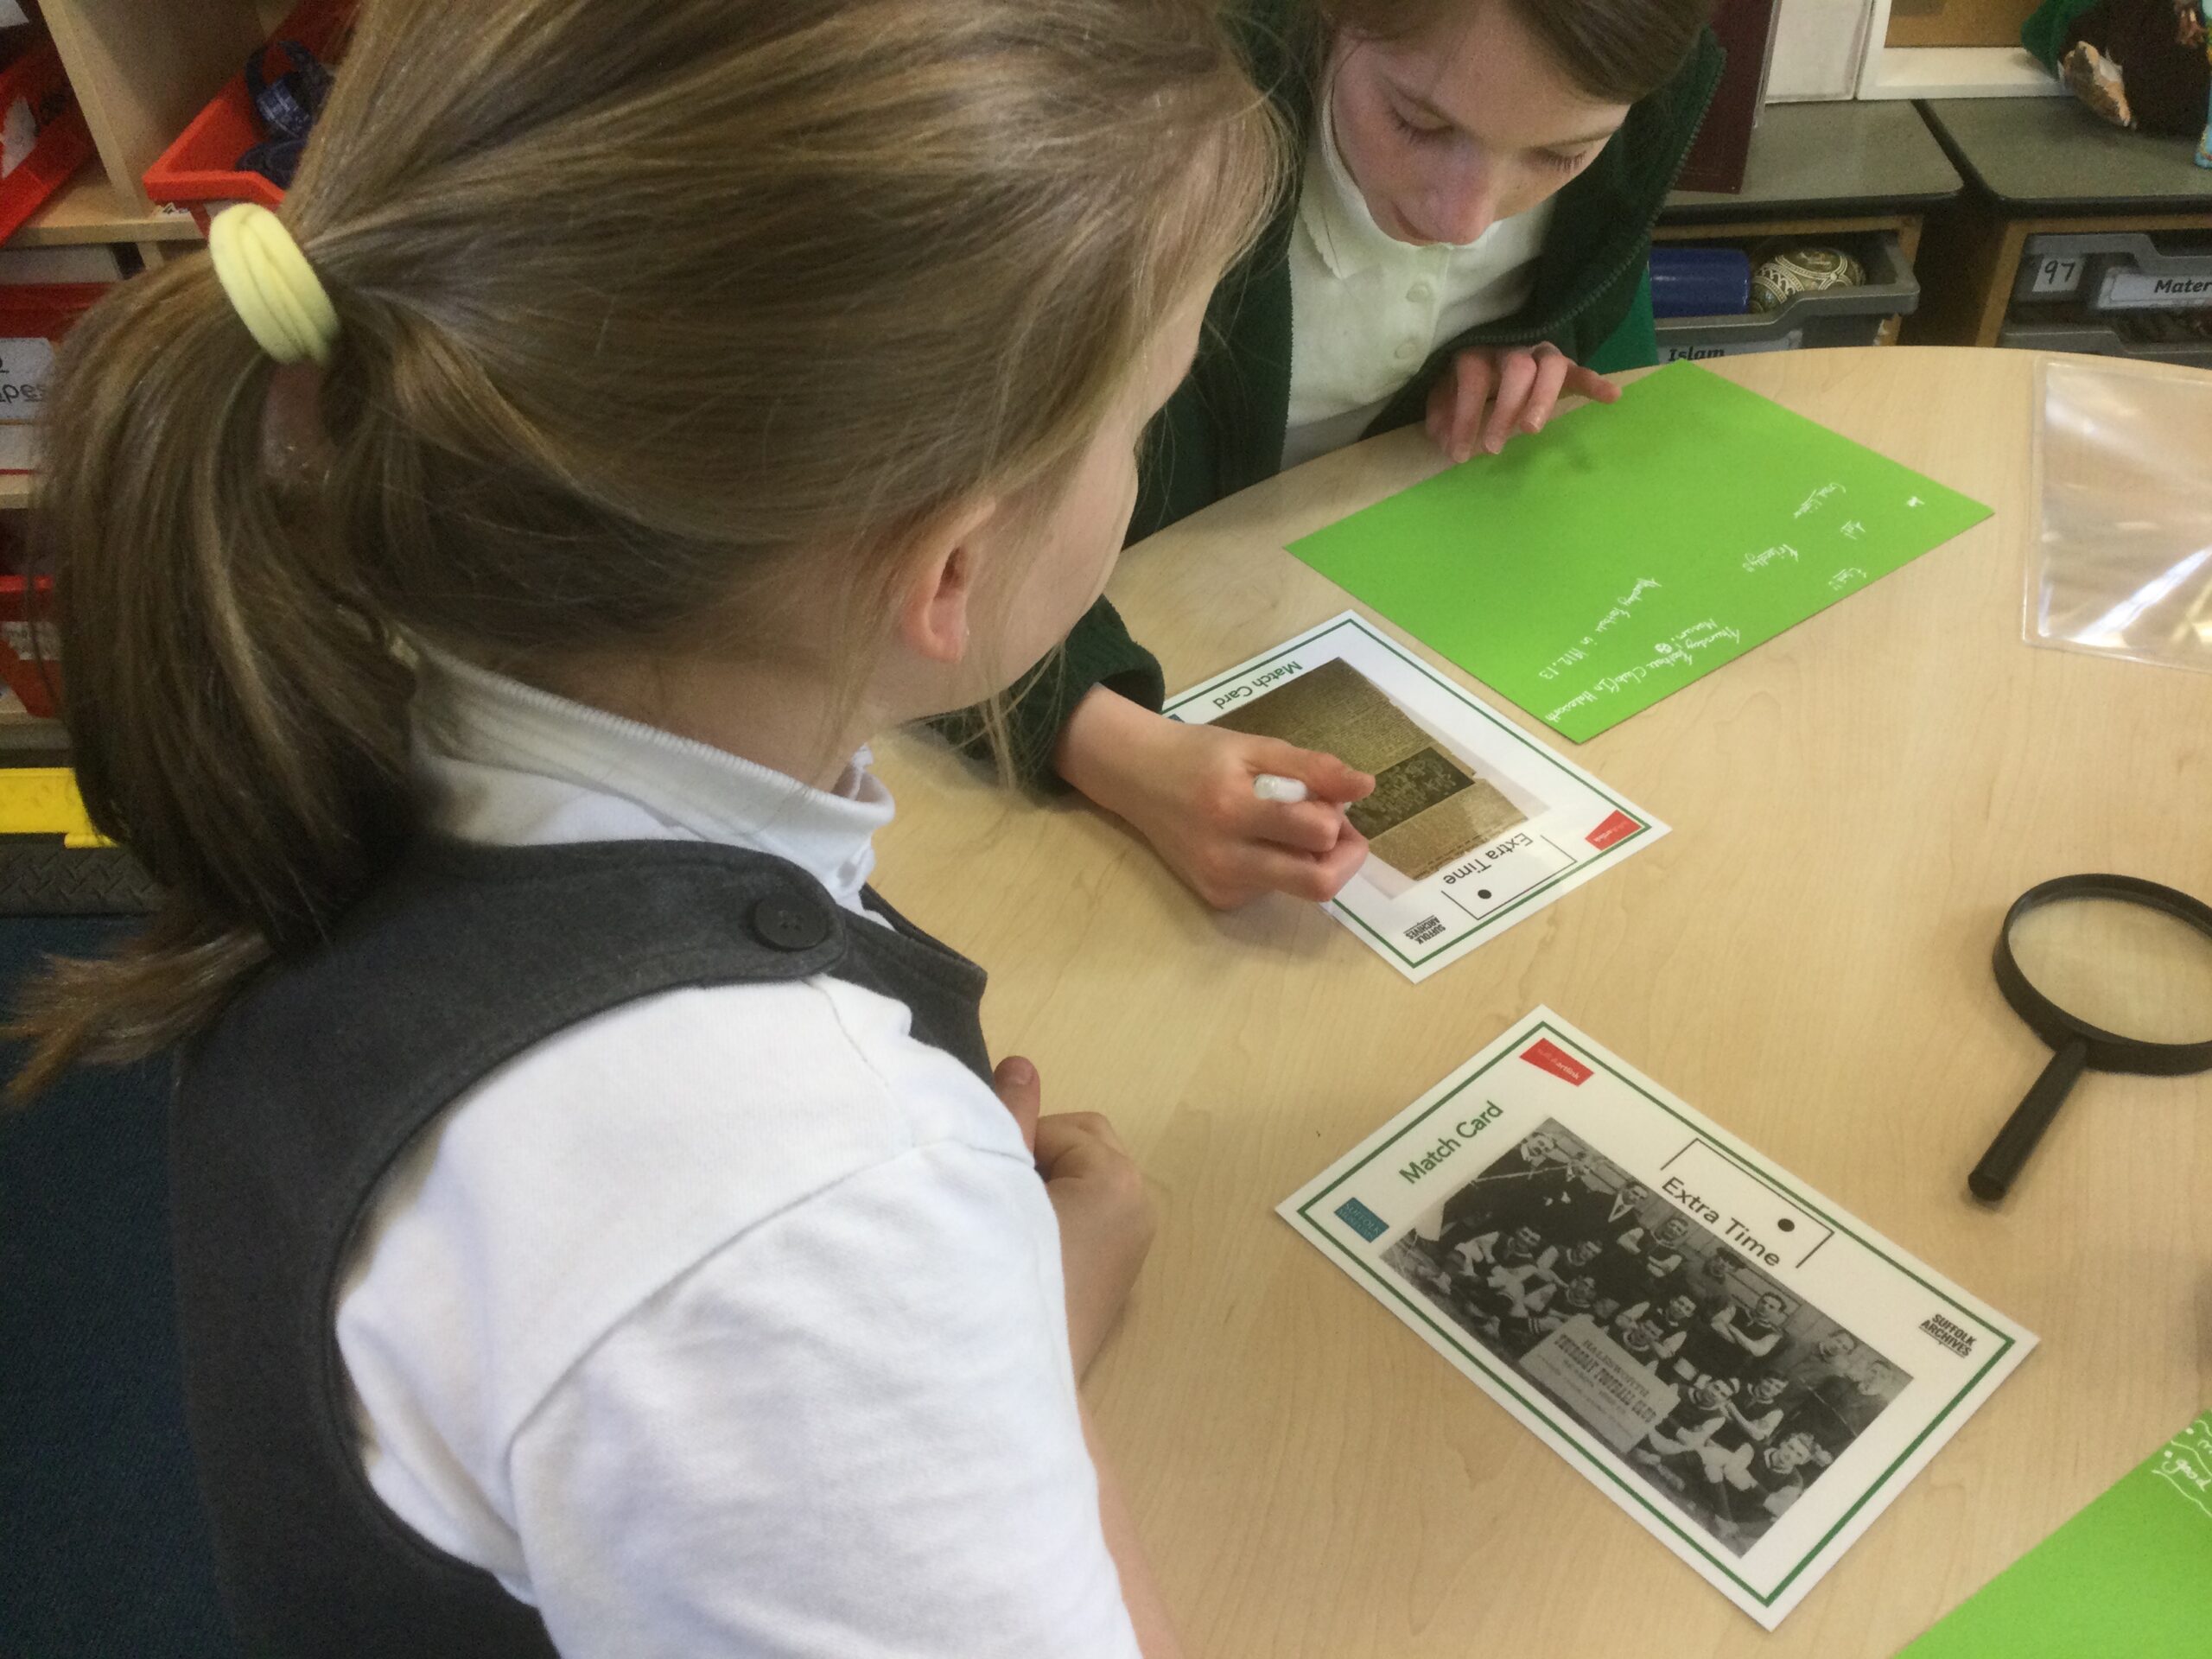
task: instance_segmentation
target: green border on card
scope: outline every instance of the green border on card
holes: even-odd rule
[[[1503,906],[1419,957],[1409,956],[1391,938],[1338,898],[1330,905],[1408,968],[1418,968],[1481,933],[1573,875],[1592,868],[1637,841],[1650,830],[1650,823],[1586,772],[1576,768],[1374,629],[1355,613],[1323,626],[1274,652],[1198,686],[1163,707],[1162,714],[1176,718],[1176,711],[1222,686],[1242,679],[1344,627],[1351,627],[1397,658],[1509,736],[1537,753],[1550,765],[1567,771],[1637,827],[1591,859],[1576,861]]]
[[[2016,1344],[2014,1339],[1783,1184],[1748,1166],[1744,1160],[1635,1080],[1593,1054],[1546,1020],[1522,1030],[1493,1060],[1466,1077],[1297,1208],[1296,1212],[1316,1238],[1332,1245],[1450,1347],[1538,1420],[1692,1551],[1758,1605],[1770,1607],[1912,1456]],[[1587,1430],[1563,1428],[1542,1406],[1533,1402],[1489,1363],[1487,1356],[1471,1351],[1370,1262],[1355,1253],[1311,1213],[1313,1208],[1421,1122],[1501,1062],[1517,1057],[1540,1032],[1560,1043],[1592,1068],[1604,1071],[1680,1122],[1700,1141],[1919,1285],[1999,1342],[1987,1360],[1827,1531],[1766,1594],[1761,1594],[1614,1469],[1593,1455],[1580,1439]]]

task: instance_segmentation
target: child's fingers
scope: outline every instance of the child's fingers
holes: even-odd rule
[[[1427,403],[1425,429],[1429,438],[1440,449],[1448,452],[1449,427],[1456,391],[1456,375],[1448,372],[1432,385]]]
[[[1008,1056],[995,1066],[992,1080],[995,1091],[1015,1121],[1026,1146],[1035,1154],[1038,1149],[1039,1126],[1041,1114],[1041,1080],[1034,1065],[1024,1057]]]
[[[1336,846],[1346,826],[1340,807],[1317,800],[1296,804],[1254,801],[1236,827],[1236,832],[1246,840],[1269,843],[1314,855],[1325,855]]]
[[[1104,1165],[1128,1161],[1128,1155],[1109,1118],[1096,1113],[1071,1113],[1043,1117],[1036,1122],[1034,1154],[1039,1166],[1050,1179],[1078,1179]]]
[[[1321,903],[1333,898],[1343,884],[1343,880],[1332,880],[1322,857],[1263,849],[1255,850],[1250,860],[1250,878],[1261,890],[1276,892],[1306,902]]]
[[[1375,788],[1374,777],[1352,767],[1335,755],[1324,751],[1303,749],[1278,739],[1261,740],[1246,756],[1257,772],[1290,778],[1304,783],[1313,798],[1343,804],[1363,798]]]
[[[1348,822],[1344,827],[1337,846],[1318,861],[1321,875],[1328,889],[1326,896],[1332,898],[1358,872],[1369,855],[1370,845],[1365,836]]]
[[[1255,847],[1247,861],[1247,877],[1261,890],[1271,890],[1313,902],[1323,902],[1334,898],[1365,861],[1369,844],[1357,830],[1346,824],[1342,830],[1337,846],[1324,855],[1306,855],[1267,847]]]
[[[1539,372],[1536,358],[1529,352],[1515,352],[1507,358],[1498,375],[1491,413],[1483,435],[1483,447],[1491,454],[1501,453],[1521,413]]]
[[[1535,385],[1522,411],[1519,425],[1524,431],[1532,435],[1540,432],[1551,416],[1570,371],[1577,365],[1560,353],[1540,353]]]
[[[1452,408],[1445,449],[1456,463],[1470,459],[1478,431],[1483,410],[1490,397],[1495,380],[1494,370],[1489,359],[1480,353],[1462,353],[1454,362]]]
[[[1622,390],[1619,385],[1589,368],[1573,364],[1569,369],[1565,384],[1564,391],[1599,403],[1609,404],[1618,401]]]

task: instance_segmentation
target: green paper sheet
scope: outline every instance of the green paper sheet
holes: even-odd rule
[[[1680,362],[1629,385],[1617,405],[1579,407],[1494,457],[1484,454],[1291,544],[1294,556],[1571,740],[1584,741],[1986,518],[1989,509],[1712,372]]]
[[[2105,1655],[2179,1659],[2212,1655],[2212,1413],[2196,1421],[1907,1649],[1898,1659],[2090,1659]]]

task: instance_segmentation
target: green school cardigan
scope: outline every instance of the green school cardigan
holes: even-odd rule
[[[1724,53],[1707,30],[1674,79],[1632,107],[1620,131],[1587,168],[1560,190],[1529,302],[1514,315],[1474,327],[1442,345],[1367,429],[1367,437],[1424,419],[1429,389],[1460,349],[1550,341],[1573,359],[1606,372],[1657,361],[1647,273],[1651,228],[1694,139],[1720,73]],[[1148,430],[1130,542],[1278,473],[1287,431],[1292,355],[1292,289],[1287,251],[1297,219],[1297,193],[1292,190],[1249,256],[1224,278],[1211,300],[1193,369]],[[1131,638],[1116,610],[1103,596],[1075,627],[1063,649],[1019,688],[1007,713],[1010,757],[1022,782],[1046,789],[1060,786],[1050,761],[1059,731],[1077,702],[1099,684],[1157,711],[1166,696],[1158,661]],[[1256,82],[1268,90],[1302,157],[1312,118],[1312,50],[1293,38],[1296,0],[1263,0],[1246,19],[1243,35]],[[982,723],[969,713],[936,722],[957,743],[980,749]]]

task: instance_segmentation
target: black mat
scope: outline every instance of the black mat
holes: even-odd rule
[[[78,1071],[29,1111],[0,1116],[0,1657],[22,1659],[229,1659],[238,1652],[221,1613],[185,1434],[173,1321],[162,1137],[168,1067],[152,1064],[123,1071]],[[0,919],[0,995],[12,1007],[16,988],[47,955],[99,953],[129,929],[128,922],[47,918]],[[0,1065],[12,1076],[17,1051],[0,1046]]]

